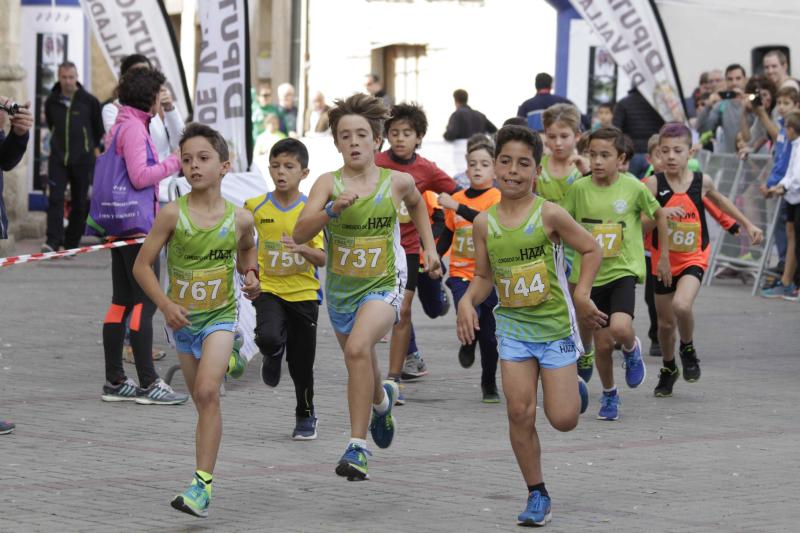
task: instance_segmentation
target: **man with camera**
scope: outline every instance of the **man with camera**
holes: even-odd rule
[[[56,251],[62,248],[68,249],[78,247],[84,229],[89,207],[88,191],[99,146],[104,132],[99,101],[84,89],[78,81],[77,69],[74,63],[68,61],[61,64],[58,69],[58,80],[44,104],[46,121],[52,135],[50,142],[51,150],[48,167],[48,201],[46,241],[42,248],[43,252]],[[71,205],[68,227],[64,231],[63,222],[65,191],[68,183],[71,191]]]
[[[30,103],[20,105],[0,95],[0,239],[8,239],[8,223],[6,209],[2,196],[4,183],[3,178],[3,171],[10,171],[20,162],[25,153],[29,137],[29,131],[33,124],[33,118],[29,109]],[[11,433],[15,426],[12,422],[0,420],[0,435]],[[5,133],[5,127],[7,120],[11,126],[7,136]]]
[[[701,134],[707,131],[715,132],[719,126],[722,131],[715,146],[715,151],[721,153],[736,153],[736,136],[739,131],[741,118],[743,111],[743,103],[740,96],[744,94],[745,85],[747,80],[745,68],[738,64],[731,64],[725,70],[725,77],[727,85],[727,90],[719,91],[712,93],[708,100],[708,105],[698,114],[697,121],[699,133]]]

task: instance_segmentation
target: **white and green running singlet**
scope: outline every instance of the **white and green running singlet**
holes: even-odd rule
[[[191,220],[188,209],[188,195],[177,199],[179,214],[176,226],[167,248],[167,257],[169,281],[168,295],[171,300],[186,308],[189,312],[188,319],[192,324],[186,327],[197,334],[208,326],[218,323],[235,322],[237,317],[237,305],[234,293],[234,259],[237,247],[234,205],[226,200],[224,217],[214,226],[207,229],[198,228]]]
[[[405,257],[400,242],[399,225],[397,219],[397,209],[391,195],[391,170],[381,168],[379,180],[375,190],[371,195],[361,198],[342,212],[340,217],[330,220],[326,226],[329,233],[327,250],[326,293],[328,307],[338,312],[353,312],[367,294],[382,292],[400,292],[405,285],[406,279]],[[334,173],[333,199],[337,198],[344,190],[340,169]]]
[[[528,217],[517,228],[506,228],[499,221],[496,204],[488,210],[487,250],[500,303],[495,309],[497,335],[527,342],[547,342],[565,338],[577,333],[574,309],[568,292],[562,243],[553,243],[544,230],[541,214],[545,200],[537,195]]]

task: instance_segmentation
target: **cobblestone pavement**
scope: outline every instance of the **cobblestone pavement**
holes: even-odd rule
[[[408,404],[397,408],[399,434],[391,449],[376,451],[370,462],[371,481],[356,484],[335,476],[333,469],[348,440],[344,365],[326,316],[321,316],[316,369],[316,405],[320,421],[318,441],[292,442],[293,392],[287,371],[277,390],[262,385],[257,363],[250,366],[242,380],[228,383],[223,403],[224,432],[209,520],[196,519],[172,510],[167,502],[190,481],[193,469],[195,412],[191,404],[173,407],[102,403],[99,396],[104,377],[100,323],[110,297],[110,255],[98,252],[74,259],[0,268],[0,416],[17,422],[16,433],[0,437],[0,531],[511,531],[527,495],[508,442],[504,405],[480,404],[479,368],[464,370],[457,364],[453,313],[436,321],[417,318],[417,336],[431,375],[407,386]],[[647,357],[648,379],[639,390],[623,390],[620,422],[595,421],[600,389],[596,377],[589,383],[592,403],[575,431],[558,434],[539,416],[545,477],[554,501],[552,531],[796,531],[800,510],[796,501],[800,423],[796,411],[800,365],[800,304],[752,298],[743,286],[723,283],[702,290],[697,305],[697,347],[704,375],[698,384],[676,383],[674,398],[656,399],[652,393],[659,367],[658,359]],[[176,360],[173,352],[156,366],[163,375]],[[180,373],[173,383],[178,390],[186,390]],[[642,336],[646,326],[642,316],[635,321]],[[385,371],[387,345],[379,346]]]

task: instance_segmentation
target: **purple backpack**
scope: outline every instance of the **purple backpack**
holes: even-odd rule
[[[95,164],[90,208],[86,223],[85,234],[103,237],[120,237],[148,233],[152,227],[157,212],[153,187],[147,187],[138,190],[134,188],[130,180],[124,158],[115,151],[119,128],[114,135],[110,145],[104,153],[98,157]],[[158,164],[148,143],[146,145],[148,166]]]

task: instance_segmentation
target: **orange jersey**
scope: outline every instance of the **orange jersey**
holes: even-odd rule
[[[709,245],[709,239],[705,215],[705,209],[702,192],[703,174],[695,171],[691,184],[686,192],[677,193],[672,190],[664,174],[656,174],[657,182],[657,192],[655,196],[662,207],[682,207],[685,212],[684,216],[668,219],[668,242],[670,255],[671,273],[676,276],[690,266],[696,266],[707,269],[711,249]],[[658,231],[654,230],[652,234],[652,273],[657,274],[657,266],[660,256]]]
[[[448,209],[445,212],[445,226],[454,234],[450,251],[451,255],[450,262],[450,276],[470,280],[474,278],[475,260],[475,252],[472,232],[473,224],[462,217],[452,210]],[[465,189],[451,195],[455,201],[477,211],[485,211],[500,201],[500,191],[493,187],[483,192],[480,196],[473,198],[467,197]]]
[[[422,197],[425,204],[431,225],[433,226],[434,222],[434,211],[443,209],[438,202],[438,194],[429,190],[422,193]],[[420,267],[423,267],[425,263],[424,258],[424,254],[421,253],[419,259]]]

